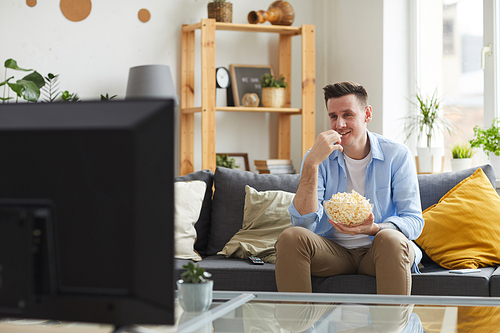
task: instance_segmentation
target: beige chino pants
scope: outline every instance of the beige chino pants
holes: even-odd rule
[[[377,233],[370,248],[346,249],[333,241],[318,235],[304,227],[291,227],[283,231],[275,244],[276,252],[276,267],[275,272],[278,291],[283,292],[312,292],[311,276],[325,277],[344,274],[358,274],[376,276],[378,294],[411,295],[411,268],[413,264],[415,255],[411,242],[399,231],[386,229]]]

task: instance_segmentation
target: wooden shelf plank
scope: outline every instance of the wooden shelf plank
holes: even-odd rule
[[[274,113],[291,114],[295,114],[300,115],[303,111],[299,108],[276,108],[254,107],[215,107],[215,111],[232,112],[269,112]],[[187,114],[198,113],[202,111],[202,107],[194,107],[190,108],[185,108],[181,109],[181,114]]]
[[[239,24],[216,22],[215,27],[216,30],[230,31],[249,32],[256,32],[275,33],[293,35],[299,35],[303,32],[301,27],[270,25]],[[201,28],[201,22],[193,24],[187,25],[182,25],[182,31],[185,32],[193,31]]]

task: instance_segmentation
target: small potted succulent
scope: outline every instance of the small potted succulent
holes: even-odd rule
[[[451,150],[452,156],[451,165],[452,171],[459,171],[471,167],[472,157],[475,153],[469,143],[458,143],[453,146]]]
[[[232,3],[225,0],[214,0],[209,2],[207,6],[208,12],[208,18],[216,19],[216,22],[232,23]]]
[[[266,73],[261,77],[260,82],[262,89],[262,104],[264,107],[279,108],[283,107],[285,104],[286,90],[287,84],[282,76],[277,80],[272,74]]]
[[[500,177],[500,118],[495,118],[492,123],[491,127],[487,129],[482,129],[478,126],[474,126],[474,138],[470,141],[471,147],[476,148],[481,147],[486,154],[488,155],[490,163],[493,167],[497,178]]]
[[[213,288],[213,280],[210,280],[211,274],[205,271],[206,270],[198,265],[200,264],[195,265],[191,262],[190,262],[182,267],[186,270],[181,275],[181,279],[177,281],[178,297],[180,303],[183,309],[188,312],[200,312],[208,310],[212,302]]]

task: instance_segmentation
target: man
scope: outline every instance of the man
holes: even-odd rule
[[[368,103],[366,90],[354,82],[342,82],[324,87],[324,95],[331,129],[320,134],[312,147],[306,154],[302,163],[300,183],[295,197],[289,208],[293,227],[286,229],[276,241],[276,281],[279,292],[312,292],[311,275],[324,277],[342,274],[360,274],[376,276],[378,294],[411,294],[411,272],[418,272],[417,266],[422,256],[421,252],[411,240],[418,238],[423,228],[423,223],[418,184],[414,161],[409,150],[403,145],[368,131],[366,126],[372,119],[372,108]],[[353,189],[371,201],[374,205],[372,214],[359,226],[349,227],[329,220],[323,209],[322,202],[338,192],[349,192]]]

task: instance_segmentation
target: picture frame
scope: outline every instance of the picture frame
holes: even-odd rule
[[[260,83],[260,78],[267,73],[273,75],[272,65],[249,65],[231,64],[229,67],[231,77],[232,87],[231,86],[234,102],[234,106],[238,107],[242,106],[242,98],[247,93],[255,93],[258,95],[260,102],[262,99],[262,89]],[[262,106],[261,101],[258,106]]]
[[[250,167],[249,163],[248,154],[246,153],[218,153],[215,155],[226,155],[231,158],[235,158],[235,165],[238,166],[238,169],[248,171],[250,171]]]

